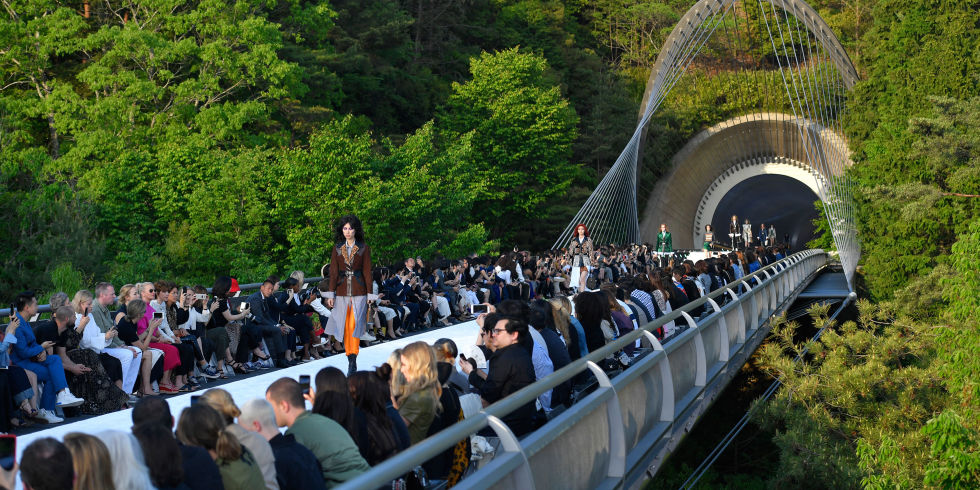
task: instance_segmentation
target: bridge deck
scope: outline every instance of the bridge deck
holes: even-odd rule
[[[798,299],[835,298],[846,298],[850,293],[844,272],[830,271],[820,275],[799,294]]]

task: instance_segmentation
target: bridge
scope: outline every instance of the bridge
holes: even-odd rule
[[[726,210],[718,207],[723,198],[739,184],[761,175],[777,175],[802,184],[820,201],[849,285],[853,288],[853,275],[860,255],[846,170],[852,163],[840,120],[846,112],[846,93],[858,80],[858,73],[831,30],[814,9],[801,0],[698,0],[682,18],[665,41],[651,72],[642,103],[638,123],[627,146],[553,246],[566,246],[577,223],[586,223],[596,243],[654,243],[661,222],[670,225],[676,247],[699,248],[704,235],[704,224],[713,224],[717,241],[728,233]],[[671,93],[683,89],[688,95],[702,93],[717,78],[726,90],[708,93],[715,98],[702,103],[721,107],[708,116],[707,125],[672,156],[666,168],[653,167],[644,156],[646,138],[653,115],[668,110]],[[728,57],[730,66],[720,68],[710,63]],[[768,201],[769,207],[778,208],[782,202]],[[713,54],[711,60],[704,61],[706,51]],[[755,195],[752,200],[765,200],[765,196]]]
[[[427,439],[341,486],[345,489],[378,488],[484,428],[490,428],[500,440],[500,447],[494,459],[460,481],[458,488],[560,488],[564,489],[629,488],[656,474],[665,459],[737,373],[767,335],[774,318],[788,311],[797,300],[849,302],[856,296],[847,289],[843,273],[833,271],[836,260],[823,250],[807,250],[783,259],[652,322]],[[598,387],[534,432],[519,440],[503,421],[503,417],[560,384],[588,371],[598,380]],[[628,368],[610,378],[598,363],[643,338],[653,347],[638,357]],[[662,345],[651,332],[668,322],[685,318],[691,326]],[[707,305],[708,313],[696,319],[693,315]]]
[[[681,19],[662,47],[647,84],[638,123],[627,146],[553,246],[566,246],[577,223],[586,223],[596,243],[652,242],[660,222],[670,222],[678,247],[697,247],[706,224],[715,222],[721,200],[738,185],[760,175],[779,175],[803,184],[821,201],[836,251],[808,250],[785,258],[654,321],[450,427],[341,486],[346,489],[379,487],[455,445],[459,441],[489,427],[501,442],[496,457],[458,483],[462,488],[630,488],[657,474],[663,462],[763,341],[775,317],[787,312],[796,317],[803,307],[788,311],[799,300],[803,305],[819,301],[853,302],[853,277],[860,255],[846,169],[852,164],[840,120],[846,111],[846,93],[858,80],[858,75],[842,46],[816,11],[802,0],[699,0]],[[676,85],[695,86],[713,77],[697,60],[703,50],[731,54],[735,86],[719,103],[735,99],[736,107],[692,137],[663,170],[647,168],[643,155],[648,125]],[[589,371],[598,382],[597,387],[536,431],[519,440],[501,419],[551,388]],[[653,347],[626,369],[610,377],[598,363],[642,338]],[[668,322],[684,318],[690,326],[662,345],[651,332]],[[830,266],[839,263],[840,272],[828,273]],[[719,236],[728,231],[715,226]],[[694,318],[705,306],[707,313]]]

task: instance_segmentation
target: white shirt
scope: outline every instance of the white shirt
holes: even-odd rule
[[[189,330],[196,329],[198,323],[207,323],[211,316],[211,311],[205,307],[200,313],[197,309],[192,307],[193,308],[189,308],[189,316],[188,321],[180,325],[180,327]]]
[[[176,337],[168,324],[166,312],[166,303],[159,302],[158,300],[154,300],[149,303],[154,310],[154,311],[163,313],[162,322],[159,328],[160,336],[172,342],[175,341]]]
[[[97,353],[102,353],[105,349],[110,344],[110,340],[106,340],[105,336],[101,331],[96,323],[93,315],[89,312],[88,317],[88,322],[82,333],[82,337],[80,341],[80,347],[89,349]],[[76,326],[81,322],[82,315],[76,312],[75,317],[75,322]]]

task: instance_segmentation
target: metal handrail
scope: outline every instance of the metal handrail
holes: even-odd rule
[[[526,387],[498,401],[479,412],[447,428],[376,466],[369,471],[341,485],[340,489],[376,488],[403,475],[415,467],[442,453],[463,439],[490,425],[492,420],[501,418],[536,399],[541,394],[575,377],[597,363],[667,323],[684,317],[708,302],[737,289],[741,284],[747,287],[746,295],[752,295],[754,289],[775,279],[788,270],[806,260],[824,252],[820,250],[806,250],[780,260],[704,296],[652,321],[628,334],[613,341]],[[680,348],[681,342],[670,342],[653,352],[650,356],[668,356],[675,348]],[[754,286],[748,283],[756,278],[760,281]],[[680,333],[681,337],[695,329]],[[706,319],[720,312],[710,314]]]

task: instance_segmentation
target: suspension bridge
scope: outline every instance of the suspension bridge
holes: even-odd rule
[[[782,175],[806,185],[821,201],[836,251],[808,250],[783,259],[656,320],[448,428],[343,485],[344,489],[377,488],[480,431],[489,427],[501,442],[494,458],[458,483],[461,488],[632,488],[655,476],[668,456],[763,341],[775,317],[817,301],[846,305],[854,300],[853,279],[860,253],[846,169],[852,164],[840,120],[846,112],[846,93],[858,80],[857,72],[838,40],[814,9],[802,0],[700,0],[680,20],[662,47],[647,84],[638,122],[630,140],[613,165],[555,243],[554,248],[566,246],[577,223],[586,223],[596,243],[635,243],[652,240],[660,222],[670,222],[681,249],[699,243],[704,225],[712,222],[722,197],[740,182],[761,175]],[[709,52],[716,59],[723,53],[731,62],[724,75],[735,82],[719,104],[731,103],[735,110],[718,112],[719,120],[712,121],[671,158],[668,169],[648,168],[644,145],[651,119],[666,106],[673,89],[713,83],[719,73],[707,74],[699,60]],[[599,381],[596,389],[536,431],[519,440],[501,419],[548,390],[587,371]],[[602,359],[644,338],[653,348],[612,379],[598,366]],[[662,346],[651,332],[668,322],[684,318],[692,326]],[[707,314],[694,318],[704,306]]]

